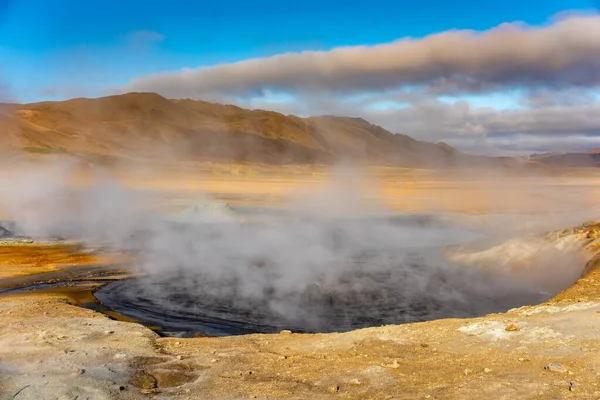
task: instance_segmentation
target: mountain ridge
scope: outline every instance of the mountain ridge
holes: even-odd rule
[[[6,147],[31,149],[35,151],[61,152],[128,157],[167,157],[180,159],[242,162],[287,163],[334,163],[342,160],[375,165],[408,166],[450,166],[492,164],[506,165],[507,160],[465,154],[444,143],[438,144],[420,141],[399,133],[394,134],[361,118],[326,115],[303,118],[265,110],[251,110],[232,105],[226,105],[191,99],[168,99],[156,93],[131,93],[95,98],[76,98],[63,101],[49,101],[25,104],[0,104],[0,140]]]

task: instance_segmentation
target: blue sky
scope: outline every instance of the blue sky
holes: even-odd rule
[[[415,1],[393,0],[364,1],[310,0],[287,2],[271,0],[190,1],[124,0],[93,1],[63,0],[0,0],[0,72],[5,85],[9,83],[13,96],[22,101],[43,100],[53,93],[46,89],[61,86],[86,87],[95,88],[123,84],[135,77],[150,73],[236,61],[286,52],[310,49],[329,49],[343,45],[377,44],[408,36],[417,37],[451,29],[484,30],[504,22],[524,21],[530,24],[543,24],[555,14],[567,10],[591,10],[595,4],[589,0],[504,1],[440,0],[423,0]]]
[[[556,139],[556,126],[532,126],[531,120],[562,106],[575,107],[587,124],[577,126],[565,125],[563,134],[582,139],[574,148],[600,145],[600,120],[597,133],[590,126],[588,115],[595,115],[589,105],[600,102],[600,82],[573,79],[584,68],[596,68],[595,59],[579,54],[581,62],[556,73],[546,70],[540,74],[546,81],[530,83],[538,74],[518,62],[488,81],[475,70],[476,77],[465,76],[458,70],[431,76],[435,84],[424,83],[415,71],[400,78],[418,81],[399,84],[389,89],[381,86],[381,77],[372,74],[354,78],[358,88],[342,88],[329,64],[341,63],[337,56],[339,47],[352,47],[357,55],[362,46],[377,46],[403,39],[416,40],[416,46],[429,47],[421,38],[440,33],[450,37],[453,31],[471,30],[479,33],[493,30],[501,24],[519,22],[540,28],[551,27],[571,15],[597,15],[599,0],[478,0],[387,0],[369,1],[309,0],[294,2],[267,0],[243,1],[143,0],[0,0],[0,101],[30,102],[84,96],[91,97],[140,88],[173,97],[187,97],[187,78],[201,81],[191,96],[237,103],[249,107],[271,108],[282,112],[299,114],[332,113],[362,116],[395,132],[401,132],[426,140],[443,140],[475,152],[497,151],[527,152],[551,148],[543,141]],[[265,57],[309,50],[322,51],[322,69],[299,79],[292,88],[284,81],[293,72],[277,71],[278,59],[270,61]],[[244,60],[265,60],[277,77],[273,82],[255,82],[265,78]],[[333,82],[330,92],[311,96],[298,89],[299,82],[328,86],[327,77]],[[208,82],[225,70],[229,80],[248,88],[233,94],[229,82],[214,83]],[[460,85],[461,90],[415,95],[420,90],[435,90],[441,84]],[[526,27],[522,29],[523,41],[536,41]],[[574,36],[558,26],[550,35]],[[376,89],[364,89],[365,82],[380,82]],[[511,146],[506,138],[512,134],[521,139]],[[160,79],[146,78],[160,73],[173,73]],[[435,118],[443,120],[436,125],[421,123]],[[576,33],[586,46],[585,30]],[[522,78],[511,76],[522,69],[526,72]],[[573,113],[560,109],[566,121]],[[352,65],[345,65],[345,73],[352,75]],[[520,45],[508,41],[499,47]],[[247,83],[246,71],[250,71],[252,82]],[[453,43],[459,53],[464,45]],[[207,72],[198,67],[217,67]],[[476,140],[464,132],[480,135]],[[520,122],[510,127],[507,120]],[[493,145],[494,136],[503,140]],[[455,61],[447,57],[444,66]],[[564,146],[565,136],[556,142]],[[280,68],[291,70],[283,61]],[[575,21],[568,29],[577,29]],[[190,74],[180,72],[189,67]],[[404,57],[402,51],[393,57]],[[569,82],[553,83],[567,78]]]

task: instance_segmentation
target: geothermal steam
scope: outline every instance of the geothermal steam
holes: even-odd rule
[[[293,329],[299,331],[337,331],[383,324],[478,315],[542,301],[549,296],[548,289],[557,290],[572,283],[583,264],[577,251],[560,252],[561,266],[546,257],[546,265],[537,267],[532,279],[512,278],[500,253],[496,269],[493,258],[483,269],[449,261],[444,247],[479,239],[483,234],[465,228],[437,215],[426,218],[395,214],[361,195],[355,186],[339,183],[318,192],[297,193],[288,206],[273,212],[267,210],[246,216],[247,222],[241,223],[235,220],[174,220],[163,214],[151,213],[144,205],[156,202],[150,194],[132,191],[107,179],[74,191],[64,178],[67,170],[52,171],[53,180],[31,175],[4,193],[4,202],[24,234],[36,236],[68,236],[135,251],[138,279],[111,284],[97,293],[98,297],[113,308],[147,322],[180,331],[189,330],[218,335]],[[561,268],[561,285],[549,285],[547,277],[554,268]],[[204,196],[197,201],[201,203],[211,200]]]

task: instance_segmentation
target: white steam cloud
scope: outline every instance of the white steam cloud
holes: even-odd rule
[[[494,226],[477,232],[436,215],[418,218],[405,214],[393,213],[381,206],[372,207],[374,196],[361,195],[354,184],[341,183],[317,193],[296,193],[288,206],[278,210],[259,210],[247,215],[248,223],[201,220],[173,221],[166,215],[150,212],[148,205],[157,202],[152,194],[133,191],[105,178],[73,190],[70,164],[34,174],[26,171],[2,183],[2,207],[16,222],[20,233],[36,236],[67,236],[87,240],[90,245],[99,242],[135,251],[139,254],[134,268],[146,276],[135,281],[121,282],[99,292],[99,296],[117,309],[157,323],[177,328],[177,323],[169,319],[169,314],[204,324],[201,329],[210,334],[242,333],[252,331],[272,331],[286,326],[299,330],[338,330],[376,324],[479,314],[543,300],[549,293],[572,283],[583,266],[581,255],[572,249],[565,251],[540,247],[543,251],[560,257],[537,257],[544,262],[530,273],[518,274],[514,279],[500,260],[493,260],[482,269],[455,263],[446,256],[443,247],[482,238],[493,239]],[[547,279],[558,268],[556,279]],[[571,223],[582,215],[571,216]],[[267,323],[260,319],[269,316]]]

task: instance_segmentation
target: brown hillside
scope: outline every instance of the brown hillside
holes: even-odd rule
[[[62,151],[79,154],[149,157],[174,157],[186,159],[200,159],[278,163],[327,163],[345,159],[373,164],[404,165],[450,165],[483,160],[483,158],[464,155],[447,145],[421,142],[404,135],[395,135],[360,118],[326,116],[303,118],[262,110],[249,110],[230,105],[224,105],[192,100],[170,100],[153,93],[129,93],[94,99],[79,98],[60,102],[47,102],[19,105],[3,105],[0,109],[0,140],[10,146],[49,152]]]

